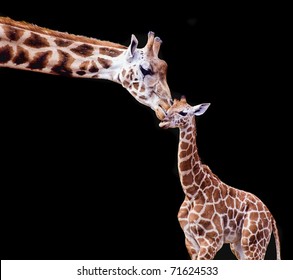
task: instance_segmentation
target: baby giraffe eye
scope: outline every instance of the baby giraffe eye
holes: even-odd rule
[[[181,111],[178,113],[182,116],[186,116],[187,114],[187,112]]]
[[[151,69],[147,69],[143,68],[140,64],[140,69],[143,75],[144,76],[149,75],[153,75],[153,71]]]

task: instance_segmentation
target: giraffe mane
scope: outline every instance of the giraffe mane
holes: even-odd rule
[[[97,45],[101,45],[109,47],[114,47],[118,48],[127,49],[127,46],[116,43],[111,42],[109,41],[99,40],[94,38],[78,35],[71,34],[66,32],[63,32],[52,30],[48,28],[41,27],[37,25],[33,24],[23,21],[16,21],[8,17],[0,17],[0,23],[1,23],[15,27],[21,28],[46,35],[50,35],[64,39],[75,41],[78,41],[91,44]]]

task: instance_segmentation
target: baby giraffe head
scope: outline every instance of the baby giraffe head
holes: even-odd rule
[[[194,116],[198,116],[203,114],[208,108],[210,105],[210,103],[203,103],[198,105],[192,106],[187,103],[185,96],[182,96],[180,100],[174,99],[174,103],[173,104],[168,110],[165,117],[164,118],[159,124],[160,127],[165,129],[170,128],[177,128],[175,127],[182,128],[188,126],[192,123]]]

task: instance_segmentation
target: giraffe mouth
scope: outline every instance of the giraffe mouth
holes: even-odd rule
[[[165,120],[161,121],[159,124],[159,128],[160,127],[164,129],[168,129],[170,125],[171,124],[167,121],[163,121]]]
[[[163,121],[167,114],[168,109],[170,108],[172,104],[172,100],[164,99],[160,98],[160,101],[158,102],[158,106],[156,110],[157,112],[158,118],[162,121]],[[159,97],[159,95],[154,92],[156,95],[157,96]]]

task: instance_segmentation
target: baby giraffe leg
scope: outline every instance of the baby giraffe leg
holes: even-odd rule
[[[199,243],[200,248],[198,254],[197,260],[210,260],[214,259],[215,256],[217,252],[218,251],[216,242],[214,242],[211,240],[206,240],[203,242]]]
[[[241,241],[240,240],[234,243],[230,243],[230,247],[232,252],[236,257],[237,259],[241,260],[245,259],[241,245]]]
[[[196,260],[198,255],[198,245],[196,249],[194,245],[192,245],[192,244],[186,237],[185,239],[185,244],[189,255],[192,260]]]
[[[263,260],[265,257],[267,247],[269,243],[272,230],[271,226],[268,225],[269,221],[264,219],[259,222],[246,220],[244,222],[242,233],[241,244],[245,258],[249,260]]]

